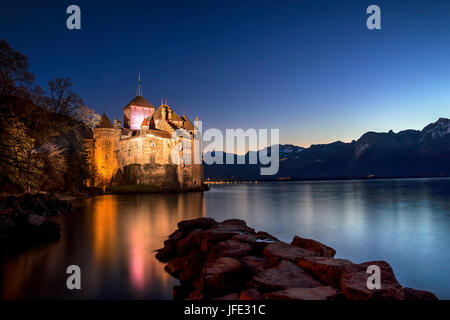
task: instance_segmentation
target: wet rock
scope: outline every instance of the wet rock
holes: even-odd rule
[[[179,255],[183,255],[190,251],[194,250],[198,250],[200,247],[201,241],[202,243],[203,230],[199,229],[195,229],[186,236],[182,238],[176,243],[177,251]]]
[[[262,231],[258,231],[255,235],[262,239],[266,239],[276,241],[280,241],[277,238],[270,234],[266,232]]]
[[[240,260],[243,265],[253,274],[256,274],[262,271],[263,271],[269,267],[267,259],[265,257],[251,256],[246,256],[240,259]]]
[[[216,300],[240,300],[240,296],[239,293],[230,293],[232,294],[228,294],[224,296],[217,298],[213,299]]]
[[[342,271],[345,266],[353,264],[350,260],[340,259],[336,259],[325,257],[305,257],[298,260],[298,264],[300,267],[308,271],[314,275],[318,279],[327,285],[331,285],[336,287],[340,286]]]
[[[430,301],[437,300],[439,299],[433,293],[426,291],[418,290],[406,287],[404,289],[405,296],[405,300],[426,300]]]
[[[277,241],[273,243],[268,245],[264,249],[264,254],[268,261],[270,265],[275,265],[281,260],[287,260],[292,262],[297,263],[299,259],[309,256],[313,256],[314,252],[303,249],[280,241]]]
[[[192,251],[188,255],[181,257],[176,257],[169,261],[165,268],[166,272],[177,278],[181,281],[189,280],[199,276],[202,270],[204,261],[203,256],[200,252]]]
[[[232,237],[231,240],[237,240],[239,241],[248,243],[252,245],[254,250],[253,254],[260,255],[264,254],[263,253],[264,248],[268,245],[277,241],[274,237],[273,239],[269,234],[263,234],[259,233],[259,234],[242,233]]]
[[[229,257],[223,257],[211,262],[206,263],[205,266],[203,276],[203,286],[202,291],[209,296],[215,297],[219,297],[229,293],[239,291],[243,285],[243,281],[245,278],[245,271],[244,267],[237,259]]]
[[[167,262],[172,259],[177,255],[177,242],[183,237],[183,233],[177,230],[178,231],[176,231],[170,235],[168,239],[164,241],[164,247],[160,249],[156,250],[156,257],[159,261],[163,262]]]
[[[168,262],[176,256],[176,250],[172,247],[170,247],[166,246],[162,248],[155,251],[157,252],[155,256],[159,261],[164,262]]]
[[[239,299],[242,300],[264,300],[264,296],[258,290],[254,288],[249,288],[251,289],[247,289],[241,292]]]
[[[254,229],[248,227],[243,220],[232,219],[234,220],[227,220],[221,223],[216,225],[205,231],[205,241],[210,242],[216,242],[228,240],[234,236],[241,234],[255,234]]]
[[[340,289],[345,295],[348,300],[402,300],[406,297],[403,289],[396,279],[392,269],[388,263],[384,261],[372,261],[367,263],[349,265],[344,267],[342,272]],[[371,275],[367,273],[367,269],[371,264],[380,267],[381,273],[381,289],[368,289],[367,284],[367,279]]]
[[[184,262],[182,257],[175,257],[168,262],[164,269],[168,273],[172,276],[176,278],[178,278],[178,276],[183,266]]]
[[[291,244],[297,247],[311,251],[315,252],[317,256],[331,257],[331,258],[335,256],[336,252],[333,248],[327,246],[319,242],[312,239],[303,238],[296,236],[292,240]]]
[[[184,233],[190,232],[191,231],[195,229],[204,229],[202,230],[208,229],[218,223],[215,220],[211,218],[202,217],[196,219],[180,221],[178,224],[178,230]]]
[[[211,260],[223,257],[232,257],[237,258],[245,256],[253,250],[253,246],[251,244],[231,239],[231,240],[222,241],[214,244],[210,250],[208,256],[208,260]]]
[[[321,286],[323,287],[305,288],[291,288],[283,290],[271,292],[264,295],[266,299],[277,300],[342,300],[344,297],[342,293],[337,289],[330,286]]]
[[[196,289],[197,290],[192,291],[189,295],[187,299],[188,300],[202,300],[206,297],[205,296],[200,290]]]
[[[260,272],[253,276],[251,280],[247,285],[247,287],[252,287],[257,289],[262,292],[267,292],[297,287],[308,288],[323,286],[320,282],[313,278],[309,273],[302,269],[292,262],[283,260],[278,265]]]

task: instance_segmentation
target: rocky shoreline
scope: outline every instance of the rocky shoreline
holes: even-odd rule
[[[265,299],[278,300],[438,300],[434,293],[403,287],[399,284],[390,265],[384,261],[373,261],[357,264],[345,259],[334,258],[336,251],[320,242],[295,236],[290,244],[281,241],[266,232],[257,232],[246,225],[245,221],[234,219],[218,222],[211,218],[199,218],[178,222],[178,228],[164,243],[164,247],[156,251],[156,258],[162,262],[166,263],[165,270],[180,281],[180,285],[173,287],[173,298],[177,300],[184,299],[195,300],[206,299],[229,300],[261,300]],[[367,268],[371,265],[379,266],[381,273],[381,289],[367,289]]]
[[[49,219],[49,217],[68,213],[73,211],[73,207],[71,203],[60,199],[54,195],[43,193],[27,194],[20,196],[11,196],[0,199],[0,252],[4,253],[28,248],[37,244],[47,243],[59,240],[61,233],[60,225],[56,222]]]

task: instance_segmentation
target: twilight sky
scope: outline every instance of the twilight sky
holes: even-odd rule
[[[339,1],[305,0],[289,1],[219,0],[201,1],[26,1],[17,0],[0,3],[0,37],[8,41],[11,46],[29,57],[31,69],[41,86],[54,77],[68,77],[87,105],[101,114],[104,110],[109,117],[122,119],[122,109],[136,94],[138,71],[142,74],[144,96],[157,107],[164,96],[179,115],[185,113],[192,119],[199,115],[205,128],[280,128],[280,143],[291,143],[303,146],[340,140],[347,141],[359,138],[365,131],[420,129],[441,117],[450,117],[450,1],[374,1],[343,0]],[[67,30],[66,25],[66,7],[75,3],[81,7],[81,30]],[[380,5],[382,30],[366,29],[366,8],[372,4]]]

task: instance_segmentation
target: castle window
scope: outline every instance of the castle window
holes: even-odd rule
[[[154,163],[155,161],[155,157],[154,156],[150,156],[150,160],[149,158],[150,162],[150,163]]]
[[[151,147],[155,147],[155,143],[153,141],[151,144]]]

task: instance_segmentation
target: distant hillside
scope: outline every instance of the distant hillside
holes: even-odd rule
[[[214,180],[223,180],[286,179],[315,179],[338,178],[385,177],[450,176],[450,120],[446,118],[440,118],[439,120],[426,126],[423,130],[407,130],[396,133],[392,131],[385,133],[367,132],[356,141],[346,143],[338,141],[330,144],[313,145],[307,149],[291,145],[280,145],[280,168],[277,176],[260,176],[260,165],[205,165],[205,179]],[[247,164],[249,156],[248,152],[245,156]],[[236,161],[237,156],[233,155]]]

